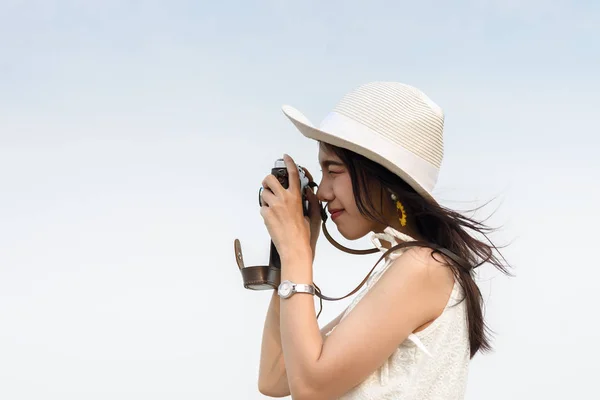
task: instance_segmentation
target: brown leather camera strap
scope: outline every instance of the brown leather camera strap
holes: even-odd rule
[[[352,254],[359,255],[363,255],[374,254],[380,251],[380,250],[376,248],[365,250],[356,250],[348,248],[338,243],[332,238],[327,229],[324,220],[322,226],[323,232],[325,236],[332,245],[342,251]]]

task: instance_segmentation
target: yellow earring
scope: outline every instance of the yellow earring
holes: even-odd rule
[[[400,202],[395,194],[392,194],[391,197],[395,202],[396,204],[397,211],[400,217],[399,221],[402,227],[406,226],[407,222],[406,220],[407,218],[406,212],[402,203]]]

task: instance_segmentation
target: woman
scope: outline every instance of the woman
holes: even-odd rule
[[[383,252],[401,242],[419,241],[420,245],[392,252],[345,311],[320,330],[317,322],[312,292],[274,292],[264,326],[259,377],[259,391],[274,398],[290,395],[295,399],[460,399],[464,397],[469,361],[478,351],[491,348],[482,313],[482,296],[473,279],[473,269],[486,261],[507,273],[496,247],[472,236],[469,231],[484,236],[489,230],[485,225],[439,205],[432,196],[443,154],[443,111],[430,99],[415,87],[393,82],[376,82],[361,86],[345,96],[317,130],[295,109],[285,106],[283,111],[304,135],[319,142],[319,160],[323,174],[317,193],[307,190],[311,210],[309,218],[303,217],[297,166],[289,156],[284,156],[291,183],[285,190],[273,175],[266,176],[263,185],[261,215],[281,258],[281,281],[312,286],[314,251],[320,230],[319,201],[324,202],[340,234],[350,241],[369,235],[374,244]]]

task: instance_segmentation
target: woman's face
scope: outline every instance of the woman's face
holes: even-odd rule
[[[341,235],[348,240],[355,240],[367,235],[370,231],[378,232],[383,231],[384,227],[378,223],[367,218],[360,214],[354,199],[354,194],[350,175],[347,169],[341,160],[334,153],[328,152],[321,144],[319,147],[319,163],[322,169],[322,178],[317,192],[317,196],[320,201],[327,203],[327,210]],[[371,195],[373,199],[374,204],[380,204],[379,194],[379,190],[372,189]],[[341,209],[339,213],[334,212]]]

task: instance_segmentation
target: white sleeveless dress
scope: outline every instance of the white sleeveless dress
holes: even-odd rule
[[[380,368],[372,373],[368,378],[341,397],[340,400],[389,400],[393,399],[410,400],[447,400],[464,399],[470,356],[465,301],[458,303],[463,292],[456,281],[445,309],[441,315],[423,330],[409,336],[384,363]],[[404,249],[399,249],[382,260],[383,266],[376,269],[363,288],[356,296],[344,313],[341,320],[345,318],[368,291],[378,280],[388,268],[392,261],[401,255]],[[387,227],[383,233],[371,234],[372,243],[383,252],[388,250],[381,245],[381,240],[388,241],[392,246],[398,244],[397,239],[404,241],[412,241],[412,238],[399,232],[391,227]]]

